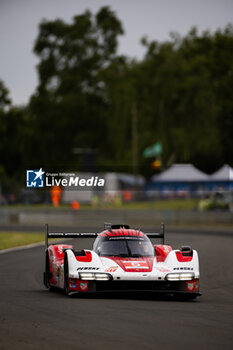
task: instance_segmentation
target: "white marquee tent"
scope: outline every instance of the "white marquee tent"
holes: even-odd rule
[[[233,168],[232,168],[228,165],[224,165],[217,171],[213,174],[209,176],[209,181],[233,181]]]
[[[209,181],[209,175],[208,175],[201,171],[191,164],[175,164],[160,174],[158,175],[154,175],[151,180],[154,182],[202,182]]]

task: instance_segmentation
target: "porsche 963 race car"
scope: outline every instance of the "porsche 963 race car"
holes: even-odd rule
[[[63,289],[67,295],[82,293],[137,291],[143,292],[148,291],[163,293],[174,294],[181,296],[187,299],[194,299],[200,295],[199,282],[200,277],[198,256],[197,251],[192,249],[188,246],[183,246],[179,249],[174,249],[169,245],[164,243],[164,224],[160,233],[144,233],[140,230],[132,229],[127,225],[119,225],[105,224],[105,229],[100,233],[55,233],[49,232],[48,225],[46,225],[46,239],[44,285],[48,288],[55,287]],[[92,250],[86,249],[80,251],[76,251],[73,245],[63,244],[48,244],[49,238],[95,238]],[[162,240],[161,244],[153,245],[150,238]]]

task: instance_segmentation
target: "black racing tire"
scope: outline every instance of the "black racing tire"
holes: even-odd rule
[[[175,300],[180,301],[189,301],[194,300],[196,299],[198,295],[194,294],[176,294],[175,295],[174,294]]]
[[[50,288],[50,273],[49,260],[49,256],[48,251],[46,251],[45,256],[45,265],[44,280],[44,284],[46,288]]]
[[[196,299],[198,295],[185,295],[185,300],[195,300]]]
[[[69,284],[68,286],[69,278],[69,274],[68,259],[67,255],[65,252],[64,259],[64,290],[66,295],[69,295]]]

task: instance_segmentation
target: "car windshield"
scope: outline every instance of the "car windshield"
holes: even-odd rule
[[[141,239],[113,239],[102,241],[100,245],[97,246],[97,253],[101,256],[107,256],[130,257],[137,257],[150,256],[154,256],[154,249],[150,241],[146,236],[145,238]]]

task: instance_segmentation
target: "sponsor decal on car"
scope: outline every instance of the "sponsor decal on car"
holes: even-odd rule
[[[187,282],[186,286],[187,290],[187,291],[192,292],[200,291],[199,290],[199,281],[195,280],[197,281],[194,280],[194,281]]]
[[[164,245],[163,248],[164,252],[169,253],[171,249],[170,246]]]
[[[116,266],[114,267],[109,267],[109,268],[104,271],[106,272],[114,272],[119,268]]]
[[[171,270],[166,268],[155,268],[160,272],[171,272]]]
[[[188,282],[187,285],[187,290],[189,291],[193,291],[195,287],[194,282]]]
[[[88,289],[88,282],[80,282],[80,289],[83,291],[87,291]]]
[[[128,236],[124,236],[124,239],[127,240],[135,240],[144,241],[144,238],[143,237],[135,236],[130,236],[132,237]],[[121,240],[122,238],[122,236],[113,236],[108,238],[110,239],[108,240]]]
[[[99,270],[99,268],[97,267],[80,267],[76,269],[78,270],[76,271],[81,270]]]
[[[57,251],[60,255],[63,254],[63,245],[59,245]]]
[[[130,269],[134,268],[141,269],[149,269],[148,265],[146,261],[123,261],[124,265],[126,269]]]

